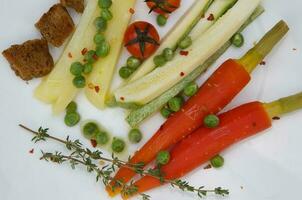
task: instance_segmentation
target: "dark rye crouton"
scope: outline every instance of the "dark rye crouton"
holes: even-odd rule
[[[30,80],[33,78],[41,77],[46,75],[51,72],[54,66],[53,59],[49,52],[47,41],[44,39],[36,39],[34,40],[30,40],[20,45],[13,45],[7,49],[2,52],[3,56],[7,59],[10,64],[12,69],[15,71],[16,75],[21,77],[24,80]]]
[[[74,9],[75,11],[79,13],[83,13],[84,9],[84,0],[60,0],[61,4],[66,7],[70,7]]]
[[[74,24],[72,19],[67,11],[65,7],[64,8],[61,4],[57,4],[53,6],[52,6],[47,13],[45,13],[35,25],[40,31],[42,35],[48,42],[57,47],[61,46],[64,42],[74,30]]]

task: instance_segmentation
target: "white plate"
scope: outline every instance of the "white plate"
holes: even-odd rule
[[[48,127],[55,136],[66,137],[68,132],[72,137],[83,139],[80,134],[79,127],[68,129],[64,126],[63,115],[57,116],[52,116],[50,107],[43,104],[33,98],[33,90],[40,80],[34,80],[27,84],[16,77],[2,56],[0,56],[0,128],[0,200],[28,199],[33,200],[80,200],[87,199],[92,200],[109,199],[102,185],[94,182],[94,175],[88,175],[82,168],[72,171],[68,165],[61,166],[39,161],[40,149],[51,151],[56,150],[64,150],[64,148],[54,143],[35,145],[30,142],[31,136],[17,127],[18,123],[23,123],[34,128],[41,126]],[[285,116],[279,121],[274,122],[274,127],[265,132],[238,144],[223,153],[226,161],[225,166],[219,170],[205,170],[201,167],[184,178],[194,185],[204,185],[208,187],[222,186],[230,189],[231,195],[224,199],[237,200],[270,200],[301,199],[300,188],[302,184],[302,158],[301,154],[302,128],[301,123],[302,111]],[[263,4],[266,9],[265,13],[244,32],[246,40],[245,46],[241,49],[230,49],[213,67],[202,79],[206,77],[224,60],[229,57],[239,57],[275,23],[281,18],[288,22],[291,30],[287,37],[273,51],[265,60],[267,64],[258,68],[253,74],[253,80],[249,85],[231,104],[229,108],[251,100],[259,100],[268,101],[302,91],[302,36],[301,14],[302,2],[298,0],[285,1],[281,0],[264,0]],[[0,51],[12,44],[39,37],[39,34],[33,25],[39,18],[57,0],[0,0]],[[125,113],[121,109],[96,110],[81,94],[77,99],[81,114],[83,119],[95,119],[101,122],[116,135],[126,136],[128,129],[127,125],[124,121]],[[148,193],[156,200],[163,199],[188,200],[197,198],[195,196],[174,190],[169,187],[163,187]],[[164,120],[157,114],[141,126],[145,136],[142,145],[161,124]],[[145,19],[155,24],[155,15],[147,15],[147,9],[142,0],[138,0],[134,19]],[[182,7],[170,18],[168,26],[160,29],[162,36],[194,0],[183,0]],[[51,49],[57,59],[60,51]],[[133,152],[137,147],[132,145],[128,151]],[[34,154],[28,154],[31,148],[35,149]],[[128,54],[124,53],[122,63]],[[212,196],[207,199],[221,199]],[[90,144],[84,140],[86,145]]]

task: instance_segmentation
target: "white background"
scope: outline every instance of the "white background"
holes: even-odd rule
[[[35,145],[30,142],[31,136],[17,126],[20,122],[36,129],[40,126],[49,127],[52,134],[65,138],[67,134],[74,138],[79,138],[89,145],[80,134],[79,127],[67,129],[63,122],[63,114],[59,116],[52,116],[50,107],[39,102],[33,98],[33,90],[40,80],[31,81],[27,84],[15,76],[4,58],[0,55],[0,200],[9,200],[26,199],[31,200],[81,200],[85,199],[94,200],[104,200],[109,199],[101,183],[95,183],[93,175],[88,175],[82,168],[72,171],[68,165],[61,166],[39,161],[40,149],[51,151],[65,149],[61,146],[53,143]],[[208,187],[223,186],[231,190],[230,196],[223,199],[238,200],[272,200],[301,199],[302,171],[301,143],[302,139],[302,111],[282,117],[280,121],[274,122],[274,127],[229,149],[223,153],[226,161],[224,168],[217,170],[213,169],[205,170],[201,167],[185,178],[194,185],[204,185]],[[288,35],[273,51],[265,60],[267,64],[258,68],[253,74],[253,80],[248,86],[227,108],[252,100],[268,101],[302,91],[302,37],[301,12],[302,2],[298,0],[264,0],[265,13],[244,31],[246,42],[244,47],[240,49],[231,48],[200,80],[204,80],[224,60],[230,57],[236,58],[241,55],[271,27],[281,18],[288,22],[291,29]],[[13,44],[40,37],[34,25],[39,18],[57,0],[0,0],[0,52]],[[95,119],[100,122],[115,135],[126,137],[129,128],[124,120],[126,114],[123,110],[115,109],[100,111],[96,109],[80,94],[77,99],[79,109],[83,119]],[[195,196],[177,191],[166,186],[148,193],[156,200],[163,199],[185,200],[196,199]],[[156,115],[144,123],[141,128],[144,133],[144,140],[141,145],[150,137],[163,121],[160,116]],[[183,0],[181,8],[170,18],[167,27],[158,29],[162,36],[167,32],[194,0]],[[147,15],[148,10],[142,0],[138,0],[134,20],[142,19],[147,20],[155,24],[155,14]],[[56,59],[61,51],[52,48],[51,51]],[[125,51],[119,66],[123,64],[127,55]],[[132,153],[138,146],[131,146],[128,150]],[[34,154],[28,154],[31,148],[35,150]],[[207,199],[222,199],[211,196]],[[115,85],[120,81],[116,77]]]

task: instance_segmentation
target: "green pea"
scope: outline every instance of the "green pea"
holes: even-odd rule
[[[195,83],[190,83],[189,85],[185,87],[184,91],[184,95],[188,96],[186,97],[191,97],[195,95],[197,93],[198,89],[198,85]]]
[[[103,34],[99,33],[97,33],[96,35],[95,33],[94,40],[95,44],[97,44],[97,45],[101,43],[105,40],[105,36]]]
[[[112,12],[110,10],[106,9],[102,9],[101,12],[101,17],[102,17],[108,21],[112,19],[113,17]]]
[[[174,55],[174,51],[170,48],[166,48],[163,50],[163,54],[164,56],[166,61],[171,61],[173,59]]]
[[[70,70],[71,74],[75,75],[76,76],[81,75],[84,67],[80,62],[75,62],[71,64]]]
[[[72,113],[76,112],[77,108],[77,104],[73,101],[69,103],[66,108],[66,113]]]
[[[108,143],[109,141],[109,137],[107,133],[103,131],[98,131],[96,134],[96,138],[95,136],[97,143],[97,144],[104,145]]]
[[[72,113],[67,113],[65,116],[64,121],[67,126],[72,127],[76,125],[80,120],[80,115],[78,113],[74,112]]]
[[[112,0],[98,0],[98,4],[100,8],[109,8],[112,4]]]
[[[130,142],[134,144],[139,143],[142,139],[142,134],[140,130],[138,129],[132,129],[128,134],[128,138]]]
[[[185,49],[192,45],[192,40],[190,36],[188,36],[182,40],[178,45],[179,48],[184,49]]]
[[[119,73],[120,77],[124,79],[126,79],[130,77],[130,76],[133,72],[133,70],[129,67],[122,67],[121,69],[120,67]]]
[[[136,58],[133,56],[132,56],[128,58],[127,61],[127,65],[129,68],[136,69],[141,65],[141,63],[140,59]]]
[[[99,32],[102,32],[106,30],[107,26],[107,20],[105,18],[101,17],[97,17],[95,20],[95,22],[94,22],[96,27]]]
[[[210,160],[211,165],[215,168],[219,168],[223,166],[224,164],[224,158],[222,156],[218,155],[216,156]]]
[[[80,75],[81,76],[76,76],[73,80],[73,85],[77,88],[84,88],[86,84],[86,80],[84,76]]]
[[[100,43],[96,48],[96,55],[100,57],[105,57],[109,54],[110,48],[110,44],[106,41],[104,41]]]
[[[174,111],[172,111],[168,108],[167,107],[163,107],[160,112],[161,112],[161,115],[165,118],[169,118],[170,116],[173,112]]]
[[[95,58],[96,52],[93,50],[89,50],[84,56],[84,60],[88,62],[88,63],[92,63],[95,62]]]
[[[83,135],[86,137],[84,138],[91,139],[95,138],[97,133],[99,132],[99,128],[97,124],[93,122],[90,122],[86,123],[83,127],[82,132],[83,130]]]
[[[162,55],[159,55],[155,56],[153,60],[155,65],[155,66],[159,67],[165,65],[166,61],[165,57]]]
[[[240,33],[236,33],[231,39],[232,44],[236,47],[238,47],[238,48],[243,46],[244,42],[244,38],[242,34]]]
[[[113,138],[112,144],[111,147],[113,151],[113,152],[120,153],[125,149],[125,142],[121,139],[117,138]]]
[[[218,117],[215,115],[211,114],[207,116],[204,118],[204,125],[209,128],[214,128],[218,126],[219,125],[219,121],[220,121]]]
[[[84,72],[84,74],[88,74],[91,73],[91,72],[93,68],[93,67],[92,63],[86,63],[84,66],[83,74]]]
[[[163,26],[166,25],[167,22],[167,18],[163,15],[158,15],[157,18],[157,23],[159,26]]]
[[[168,164],[170,160],[170,153],[167,151],[161,151],[157,154],[156,159],[157,164],[164,165]]]
[[[170,109],[174,112],[176,112],[180,110],[183,103],[183,99],[180,97],[174,97],[172,98],[168,101],[168,105]]]

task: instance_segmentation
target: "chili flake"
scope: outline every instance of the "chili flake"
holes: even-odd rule
[[[98,92],[99,94],[100,88],[99,86],[95,86],[94,88],[97,94]]]
[[[181,76],[183,77],[185,74],[184,72],[181,72],[180,75]]]
[[[211,169],[212,167],[212,165],[210,164],[209,164],[204,167],[205,171],[207,169]]]
[[[28,152],[31,154],[33,154],[34,153],[34,149],[32,149]]]
[[[280,117],[276,116],[271,119],[275,120],[280,120]]]
[[[263,61],[259,64],[262,65],[266,65],[266,63],[267,62]]]
[[[179,55],[186,56],[190,53],[187,51],[180,51],[179,53],[181,54]]]
[[[87,53],[88,49],[87,48],[83,48],[85,49],[82,49],[81,54],[84,55]]]
[[[133,14],[135,13],[135,10],[132,8],[130,8],[129,11],[132,15]]]
[[[98,58],[98,57],[95,53],[93,56],[94,61],[95,60],[99,59]]]
[[[72,55],[70,51],[68,54],[69,59],[70,58],[72,58]]]
[[[120,97],[120,100],[124,101],[126,99],[124,97]]]
[[[210,14],[207,19],[209,21],[213,21],[215,18],[213,14]]]
[[[95,148],[97,145],[97,144],[96,140],[91,139],[90,141],[92,146]]]

